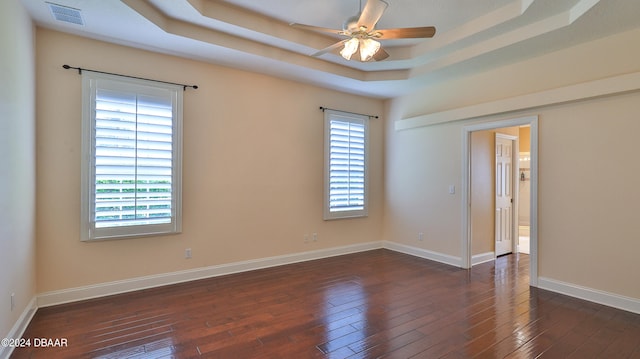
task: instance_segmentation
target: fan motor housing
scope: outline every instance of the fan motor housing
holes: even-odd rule
[[[355,15],[350,17],[346,20],[345,21],[343,25],[343,30],[348,33],[350,33],[355,32],[359,30],[358,23],[360,16],[361,15]]]

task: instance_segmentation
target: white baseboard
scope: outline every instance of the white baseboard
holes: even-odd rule
[[[194,269],[135,278],[61,290],[42,293],[37,297],[37,307],[44,307],[128,292],[196,280],[242,272],[306,261],[383,248],[383,242],[370,242],[361,244],[337,247],[306,252],[264,258]]]
[[[544,277],[539,277],[538,282],[538,287],[547,290],[608,306],[639,314],[640,314],[640,299],[633,298],[581,286]]]
[[[427,250],[407,245],[394,242],[387,241],[383,241],[383,247],[387,249],[434,261],[458,267],[462,267],[462,260],[461,258]]]
[[[21,338],[36,312],[37,308],[37,302],[36,297],[33,297],[12,328],[8,334],[4,338],[16,339]],[[9,358],[13,351],[13,347],[8,347],[0,346],[0,359]]]
[[[487,262],[494,261],[495,259],[495,252],[491,251],[493,252],[488,252],[480,254],[473,255],[471,259],[471,262],[472,266],[480,264]]]

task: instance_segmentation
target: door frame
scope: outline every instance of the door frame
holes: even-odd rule
[[[518,217],[519,195],[519,179],[518,175],[519,171],[519,136],[515,136],[502,133],[496,132],[494,137],[496,141],[494,144],[494,164],[495,162],[495,152],[497,144],[497,139],[500,138],[510,140],[512,144],[511,159],[511,183],[512,199],[511,206],[512,204],[511,233],[511,253],[516,253],[518,242],[518,225],[516,224]],[[494,237],[494,251],[495,257],[497,257],[496,242]],[[497,185],[497,173],[494,179],[494,189]],[[494,222],[494,234],[497,229],[495,227],[495,219]],[[497,203],[494,203],[494,207],[497,207]],[[473,241],[471,237],[469,241]]]
[[[501,120],[490,121],[463,126],[462,133],[463,138],[462,141],[463,146],[462,153],[463,158],[462,165],[462,210],[462,258],[462,267],[469,269],[472,265],[470,208],[471,200],[471,182],[470,178],[471,172],[470,168],[471,162],[471,136],[472,132],[485,130],[497,129],[507,127],[529,125],[531,129],[530,134],[531,149],[530,178],[530,285],[534,287],[538,287],[538,164],[538,115]]]

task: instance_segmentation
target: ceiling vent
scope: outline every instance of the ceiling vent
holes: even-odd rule
[[[70,23],[78,25],[84,25],[84,22],[82,18],[81,11],[78,9],[52,3],[47,3],[54,18],[59,21]]]

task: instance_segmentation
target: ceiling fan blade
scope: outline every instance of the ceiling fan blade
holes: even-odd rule
[[[380,48],[373,57],[373,60],[377,61],[381,61],[384,60],[389,57],[389,55],[384,49]]]
[[[292,27],[303,29],[316,32],[320,32],[329,33],[333,34],[344,35],[344,32],[341,30],[333,29],[302,24],[294,23],[293,23],[288,24]]]
[[[367,31],[373,30],[375,26],[388,6],[388,3],[382,0],[368,0],[366,4],[358,21],[358,27],[365,27]]]
[[[376,35],[378,34],[381,36],[375,36],[375,38],[383,40],[388,39],[415,38],[430,38],[434,36],[436,32],[435,27],[417,27],[413,28],[408,28],[386,29],[376,30]]]
[[[315,53],[310,56],[316,57],[320,56],[324,54],[335,50],[339,48],[344,45],[344,43],[351,39],[345,39],[343,40],[338,42]]]

